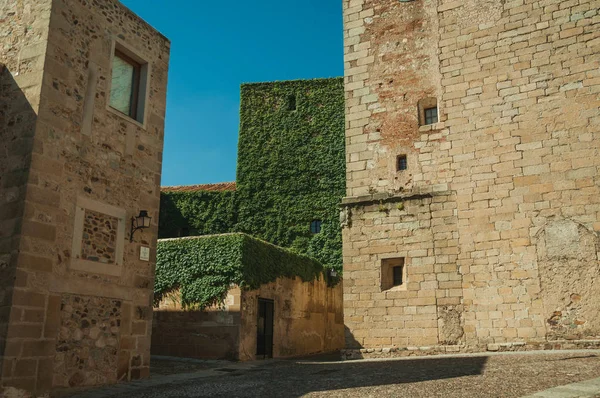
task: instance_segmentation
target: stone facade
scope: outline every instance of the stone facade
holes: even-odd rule
[[[562,340],[585,340],[581,344],[597,344],[600,336],[598,293],[600,210],[600,134],[600,0],[416,0],[344,0],[347,192],[342,217],[344,224],[344,307],[349,355],[410,349],[438,352],[508,347],[562,347]],[[382,260],[403,258],[405,281],[389,289],[382,288]],[[439,121],[428,124],[423,123],[423,106],[437,110]],[[406,156],[406,169],[399,167],[399,156]]]
[[[148,262],[140,260],[140,246],[147,246],[154,254],[156,246],[169,47],[169,41],[115,0],[2,0],[0,4],[0,373],[0,388],[9,387],[40,393],[65,387],[87,386],[146,377],[149,371],[152,289],[155,255]],[[141,72],[138,113],[135,120],[109,107],[112,59],[117,49],[139,63]],[[153,218],[150,229],[137,232],[130,244],[129,222],[142,208]]]
[[[324,279],[304,282],[298,277],[294,279],[288,278],[279,278],[274,282],[262,285],[259,289],[249,291],[235,287],[230,289],[225,300],[220,305],[201,311],[182,309],[178,292],[174,292],[163,299],[154,312],[152,339],[152,354],[159,355],[207,359],[230,359],[244,361],[257,360],[258,298],[272,300],[274,304],[273,333],[273,358],[293,357],[338,350],[344,347],[342,288],[341,283],[331,288]]]

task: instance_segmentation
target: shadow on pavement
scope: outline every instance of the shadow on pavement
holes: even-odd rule
[[[423,358],[386,361],[342,361],[322,363],[308,362],[304,360],[295,361],[294,375],[285,375],[285,370],[281,368],[281,363],[274,363],[270,366],[261,367],[264,373],[261,377],[269,378],[268,372],[272,374],[273,379],[279,379],[280,387],[285,388],[288,383],[290,388],[286,390],[286,397],[299,397],[311,392],[328,391],[355,388],[419,382],[479,375],[483,373],[488,358],[484,356],[477,357],[451,358]],[[268,394],[270,389],[267,384],[263,392]],[[260,393],[263,388],[259,387],[255,393]],[[298,384],[298,378],[302,378],[304,382]],[[286,381],[281,381],[282,377]]]

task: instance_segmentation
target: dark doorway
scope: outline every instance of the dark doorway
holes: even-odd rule
[[[257,359],[273,358],[273,339],[274,317],[274,302],[271,300],[262,299],[258,298],[258,314],[257,337]]]

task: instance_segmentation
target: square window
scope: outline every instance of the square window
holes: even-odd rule
[[[313,220],[311,223],[310,227],[312,235],[313,234],[319,234],[321,231],[322,225],[322,221],[320,220]]]
[[[438,122],[438,112],[437,107],[432,107],[434,108],[426,108],[424,111],[425,121],[425,125],[427,125],[434,124]]]
[[[405,263],[405,259],[401,257],[397,258],[383,259],[381,263],[381,290],[383,291],[398,287],[402,289],[406,288],[406,281],[407,279]]]
[[[407,156],[405,155],[399,155],[397,158],[397,171],[401,171],[406,170],[408,169],[407,158]]]

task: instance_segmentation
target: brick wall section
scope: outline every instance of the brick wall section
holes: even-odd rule
[[[346,204],[347,226],[344,230],[345,306],[348,345],[367,347],[449,345],[479,346],[511,342],[540,342],[557,337],[594,339],[600,337],[600,328],[592,314],[600,310],[593,298],[599,293],[587,280],[600,272],[598,259],[599,203],[598,157],[600,124],[600,0],[420,1],[416,2],[344,0],[346,71],[348,182]],[[378,272],[381,258],[407,255],[408,292],[380,292]],[[434,93],[439,97],[440,123],[418,128],[414,99]],[[409,173],[400,172],[393,178],[391,165],[399,148],[409,154]],[[414,307],[393,297],[400,293],[429,295],[431,301]],[[418,335],[404,336],[415,315],[423,315],[432,310]],[[559,266],[559,255],[566,241],[582,249]],[[414,259],[429,264],[433,271],[418,277]],[[428,220],[403,226],[402,218]],[[540,282],[552,279],[553,285]]]
[[[54,388],[69,387],[140,378],[149,375],[152,287],[156,244],[169,43],[165,38],[115,0],[86,1],[54,0],[40,5],[39,1],[26,0],[21,2],[8,1],[8,5],[17,17],[48,14],[50,27],[34,36],[42,42],[39,46],[27,45],[21,52],[21,57],[40,47],[39,100],[31,103],[39,107],[30,159],[16,278],[2,374],[2,385],[20,388],[41,393]],[[77,346],[57,348],[64,301],[66,296],[93,297],[89,302],[121,301],[115,367],[93,368],[93,363],[85,363],[86,372],[63,373],[53,378],[55,364],[60,363],[61,354],[77,353]],[[72,267],[79,254],[73,252],[78,210],[82,201],[98,203],[100,213],[108,215],[116,208],[123,212],[122,221],[126,223],[143,208],[148,211],[153,220],[151,229],[136,233],[133,243],[129,244],[129,231],[120,235],[124,245],[124,252],[118,273],[106,274],[106,264],[98,263],[98,269],[78,271]],[[150,71],[145,124],[136,123],[106,109],[110,90],[111,53],[114,40],[118,40],[149,63]],[[139,261],[139,250],[142,245],[152,248],[151,262]],[[87,336],[92,329],[80,324],[78,329],[69,331]],[[91,380],[87,375],[106,373]],[[10,64],[9,71],[15,75],[15,64]],[[38,14],[41,6],[47,14]],[[35,29],[40,20],[30,25]]]

